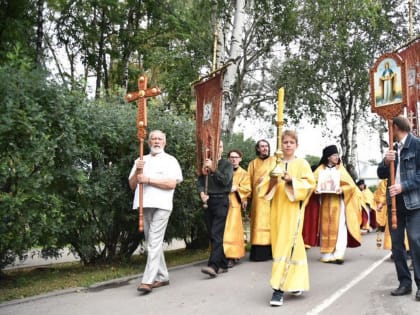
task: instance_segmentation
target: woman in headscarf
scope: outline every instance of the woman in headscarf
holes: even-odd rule
[[[357,247],[361,245],[361,239],[360,226],[361,220],[359,191],[353,179],[341,163],[337,148],[334,144],[324,148],[321,160],[314,174],[317,183],[317,187],[315,193],[320,195],[319,222],[320,227],[319,234],[319,243],[322,262],[341,264],[344,262],[345,251],[347,247]]]

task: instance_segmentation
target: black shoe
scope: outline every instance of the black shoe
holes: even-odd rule
[[[412,292],[412,289],[408,287],[400,286],[398,288],[392,291],[391,290],[391,295],[394,296],[401,296],[409,294]]]
[[[420,290],[419,288],[416,292],[415,299],[416,301],[420,301]]]

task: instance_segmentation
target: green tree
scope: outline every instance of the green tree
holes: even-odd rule
[[[9,53],[15,55],[17,48],[21,52],[20,54],[26,57],[32,64],[33,67],[37,62],[35,41],[37,28],[36,27],[37,12],[36,1],[34,0],[6,0],[0,2],[0,65],[3,65],[10,61]]]
[[[212,1],[215,21],[216,19],[219,42],[219,48],[217,56],[217,65],[220,66],[229,62],[233,63],[226,70],[224,89],[225,103],[223,122],[223,130],[229,138],[231,134],[237,118],[242,117],[253,119],[256,117],[271,122],[272,111],[267,111],[267,103],[272,103],[275,98],[275,90],[270,85],[270,70],[272,66],[272,60],[278,53],[282,47],[293,41],[297,34],[297,0],[269,0],[253,1],[237,0],[235,1]]]
[[[62,201],[59,190],[54,189],[55,174],[68,173],[76,177],[78,173],[75,169],[76,160],[71,160],[68,164],[63,163],[66,155],[73,150],[72,143],[74,134],[71,129],[71,122],[76,118],[72,115],[77,109],[76,104],[80,104],[81,100],[77,95],[73,95],[52,82],[47,82],[45,74],[38,71],[28,71],[7,67],[0,67],[0,95],[3,103],[0,109],[0,143],[2,148],[0,155],[0,229],[2,236],[0,243],[0,267],[14,260],[16,256],[23,257],[28,249],[37,246],[42,246],[46,248],[53,248],[57,245],[58,236],[63,227],[63,216],[61,212]],[[57,253],[51,251],[51,256]]]
[[[401,19],[397,10],[398,1],[377,1],[363,0],[351,1],[336,0],[332,1],[304,1],[300,7],[299,17],[301,28],[301,34],[295,45],[295,49],[290,52],[290,57],[284,62],[275,62],[278,66],[273,67],[274,86],[284,86],[287,92],[287,101],[286,112],[289,119],[295,123],[305,119],[316,125],[325,125],[327,118],[333,119],[340,123],[341,130],[330,130],[332,143],[337,136],[337,144],[341,145],[343,162],[353,177],[357,178],[356,166],[357,136],[361,126],[366,126],[366,118],[370,108],[368,89],[369,85],[369,70],[378,55],[391,50],[397,43],[401,42],[403,34],[397,32],[397,26]]]

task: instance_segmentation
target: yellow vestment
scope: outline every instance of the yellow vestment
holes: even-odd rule
[[[345,211],[345,217],[346,225],[349,237],[347,243],[347,247],[355,247],[360,246],[361,242],[360,224],[361,222],[361,204],[360,191],[354,182],[354,181],[342,164],[338,164],[336,168],[340,173],[340,187],[342,191],[342,194],[326,193],[321,195],[320,212],[320,249],[321,253],[334,253],[337,241],[341,207],[341,198],[343,198]],[[315,178],[318,182],[319,172],[327,168],[322,164],[314,172]]]
[[[377,189],[374,193],[374,199],[376,205],[382,204],[381,212],[377,210],[377,222],[380,227],[385,227],[383,239],[383,249],[392,250],[392,246],[390,234],[388,220],[388,211],[386,195],[387,187],[387,179],[384,179],[379,182]],[[407,234],[405,232],[405,239],[404,243],[407,251],[409,248]]]
[[[288,173],[292,178],[292,183],[286,184],[284,180],[279,179],[271,202],[271,238],[273,258],[272,273],[270,282],[272,287],[284,291],[303,291],[309,289],[309,276],[306,252],[302,234],[305,207],[315,186],[315,179],[309,164],[305,159],[295,159],[285,164],[281,165]]]
[[[266,159],[257,158],[250,162],[248,166],[248,173],[250,178],[252,191],[251,216],[251,239],[250,241],[252,245],[271,245],[270,232],[270,201],[264,199],[264,195],[268,190],[270,178],[269,174],[272,171],[276,164],[275,157],[269,157]]]
[[[251,193],[251,187],[248,173],[243,168],[239,167],[234,171],[233,180],[233,186],[237,186],[237,191],[229,193],[229,203],[230,203],[225,227],[223,244],[225,256],[232,259],[238,259],[245,256],[245,251],[244,232],[241,209],[242,208],[241,203],[247,200]]]
[[[370,211],[375,211],[376,213],[376,204],[374,200],[374,196],[371,190],[367,187],[362,191],[361,190],[361,195],[362,211],[365,211],[367,217],[372,219],[371,216]],[[367,221],[366,226],[362,226],[363,229],[369,229],[369,225],[373,226],[375,226],[370,223],[372,222],[368,222]]]

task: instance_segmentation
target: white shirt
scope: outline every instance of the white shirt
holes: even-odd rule
[[[181,168],[176,158],[164,152],[154,155],[149,154],[144,156],[143,158],[145,162],[143,172],[144,175],[153,179],[175,179],[177,184],[181,183],[183,179]],[[157,208],[165,210],[172,211],[173,207],[173,197],[175,189],[162,189],[150,185],[144,184],[143,197],[143,207]],[[139,185],[137,185],[133,202],[133,209],[137,209],[139,206]],[[129,178],[136,175],[136,164],[134,163],[130,173]]]
[[[401,162],[400,158],[400,154],[406,140],[407,136],[405,136],[402,140],[398,142],[397,147],[398,165],[397,164],[396,175],[395,182],[396,184],[400,184],[400,166]]]

